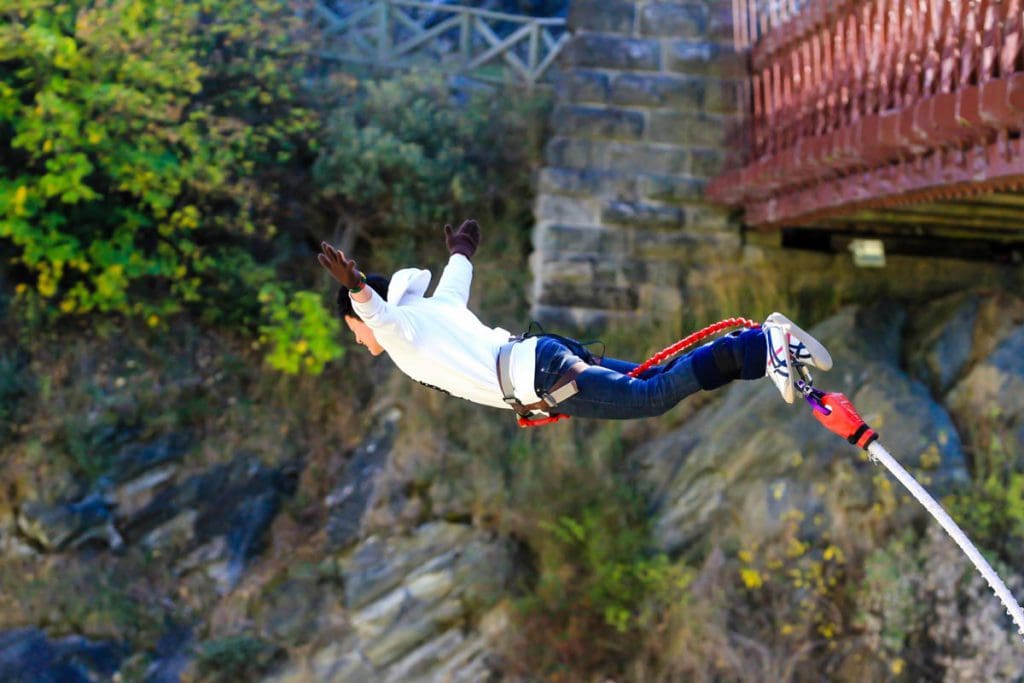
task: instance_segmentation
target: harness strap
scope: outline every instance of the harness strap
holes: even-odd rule
[[[518,340],[514,340],[501,346],[499,352],[496,362],[496,369],[499,385],[503,395],[503,401],[511,406],[520,416],[524,416],[524,408],[514,395],[514,389],[510,372],[510,362],[511,352]]]
[[[586,362],[579,361],[562,374],[549,391],[541,395],[541,401],[529,404],[523,404],[515,396],[510,370],[510,361],[512,350],[522,339],[514,339],[500,348],[496,361],[496,373],[504,402],[511,406],[521,418],[529,418],[536,413],[549,414],[559,404],[577,394],[579,390],[575,379],[590,366]]]

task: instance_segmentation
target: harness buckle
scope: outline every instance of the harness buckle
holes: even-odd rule
[[[541,398],[548,407],[553,408],[568,399],[577,394],[579,390],[575,379],[571,379],[570,381],[548,392],[542,393]]]
[[[510,361],[512,349],[521,339],[511,341],[500,348],[496,362],[496,372],[503,401],[517,413],[521,426],[532,426],[536,424],[546,424],[562,418],[552,410],[566,400],[580,392],[575,378],[589,366],[583,361],[578,362],[563,375],[550,391],[540,394],[541,401],[524,406],[514,395],[514,389],[510,374]]]

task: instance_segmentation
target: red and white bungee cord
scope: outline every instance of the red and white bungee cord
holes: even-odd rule
[[[910,491],[951,537],[971,561],[1000,601],[1017,627],[1020,635],[1024,636],[1024,611],[999,576],[958,525],[932,496],[891,455],[878,441],[878,434],[866,424],[847,397],[840,393],[825,393],[813,388],[809,383],[804,383],[801,389],[814,411],[815,418],[831,431],[868,451],[872,461],[879,462]]]

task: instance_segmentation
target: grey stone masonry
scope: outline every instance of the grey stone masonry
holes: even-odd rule
[[[739,247],[739,226],[725,211],[704,202],[704,185],[740,152],[740,112],[745,106],[746,57],[733,52],[730,0],[571,0],[568,21],[573,36],[562,57],[553,122],[554,137],[547,144],[535,208],[533,314],[539,320],[575,328],[594,328],[612,320],[678,315],[687,301],[687,273],[709,260],[734,257]]]

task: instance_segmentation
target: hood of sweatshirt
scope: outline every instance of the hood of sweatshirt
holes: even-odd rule
[[[387,303],[398,306],[410,303],[417,299],[423,298],[431,280],[431,273],[427,269],[407,268],[395,272],[390,279],[387,295]]]

